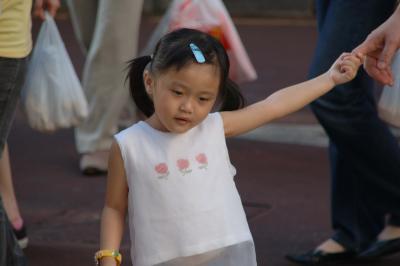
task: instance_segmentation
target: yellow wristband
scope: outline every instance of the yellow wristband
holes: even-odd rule
[[[104,257],[112,257],[116,260],[117,264],[117,266],[121,266],[120,265],[122,261],[122,255],[116,250],[100,250],[96,252],[94,257],[96,265],[100,265],[100,259],[102,259]]]

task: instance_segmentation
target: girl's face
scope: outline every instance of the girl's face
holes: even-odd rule
[[[164,72],[155,76],[146,71],[144,74],[144,80],[147,92],[153,100],[155,111],[153,115],[148,119],[148,123],[153,127],[162,131],[176,133],[182,133],[194,127],[204,120],[211,110],[214,105],[218,95],[220,77],[218,68],[214,65],[204,64],[189,63],[178,71],[172,67]]]

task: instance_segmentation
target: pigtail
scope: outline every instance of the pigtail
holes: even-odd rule
[[[231,111],[240,109],[244,107],[245,105],[245,100],[237,84],[228,78],[227,79],[225,83],[224,93],[221,97],[221,106],[220,111]]]
[[[151,56],[142,56],[134,59],[128,62],[128,73],[126,77],[126,81],[129,81],[129,89],[132,97],[136,105],[139,109],[146,117],[150,117],[154,112],[154,106],[152,101],[148,95],[146,91],[143,78],[143,74],[146,67],[151,60]]]

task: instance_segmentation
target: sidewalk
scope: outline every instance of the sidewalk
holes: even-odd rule
[[[100,210],[104,202],[105,178],[87,178],[81,175],[78,169],[78,156],[75,150],[72,130],[64,130],[48,135],[36,132],[28,127],[22,114],[18,112],[9,140],[11,157],[18,199],[29,230],[30,244],[26,251],[30,266],[93,265],[92,256],[98,248]],[[262,136],[254,139],[250,137],[229,139],[228,144],[232,161],[238,171],[236,178],[238,188],[243,200],[256,246],[259,265],[282,266],[292,265],[283,258],[286,253],[306,251],[330,236],[329,205],[329,180],[327,152],[324,144],[315,146],[261,141]],[[259,75],[259,80],[243,85],[243,91],[249,102],[260,100],[279,88],[305,79],[309,62],[314,48],[316,32],[312,22],[304,22],[299,26],[288,21],[242,20],[237,22],[239,32]],[[82,70],[83,58],[75,41],[69,19],[61,17],[57,22],[78,73]],[[314,129],[317,124],[309,110],[306,108],[272,125],[278,127],[275,131],[279,133],[279,125],[310,126]],[[144,17],[141,32],[141,40],[142,46],[155,25],[154,19]],[[378,263],[368,265],[382,265],[389,266],[400,265],[400,256],[394,256]],[[130,265],[128,248],[129,244],[128,239],[124,239],[121,250],[124,255],[124,265]],[[301,132],[306,132],[311,129],[306,127]]]

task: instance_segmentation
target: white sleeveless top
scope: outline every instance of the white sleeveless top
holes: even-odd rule
[[[219,113],[213,113],[197,126],[182,134],[177,134],[159,131],[142,121],[124,130],[115,136],[122,154],[129,188],[128,204],[132,262],[134,266],[167,265],[186,265],[251,266],[256,264],[253,240],[248,226],[242,204],[233,179],[236,172],[229,159],[225,139],[222,119]]]

